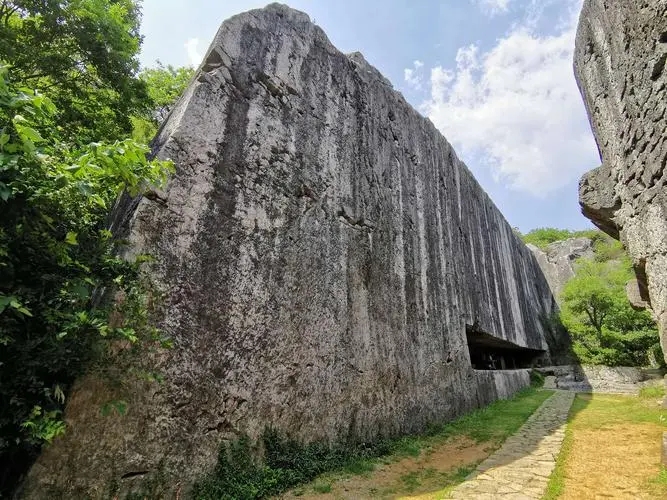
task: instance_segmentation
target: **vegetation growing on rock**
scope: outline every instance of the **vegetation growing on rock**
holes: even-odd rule
[[[415,458],[429,453],[446,443],[462,438],[484,445],[484,457],[499,447],[506,438],[516,432],[531,414],[553,393],[528,387],[509,400],[500,400],[451,422],[431,427],[426,434],[380,440],[374,443],[352,444],[331,448],[327,443],[314,443],[304,445],[274,430],[267,430],[256,446],[246,437],[222,445],[215,470],[196,484],[193,491],[193,498],[204,500],[252,500],[280,494],[290,488],[307,483],[317,478],[310,486],[316,493],[327,493],[338,481],[346,483],[350,476],[362,474],[366,477],[372,476],[376,470],[385,469],[386,464],[410,457]],[[439,489],[460,483],[475,466],[474,462],[466,464],[456,473],[442,475],[437,482]],[[257,459],[257,445],[265,450],[263,462]],[[409,491],[418,477],[414,474],[411,483],[403,486]],[[298,496],[301,490],[294,489],[293,496]],[[149,495],[154,492],[143,491]]]
[[[637,310],[632,307],[626,296],[625,284],[634,277],[631,262],[620,242],[597,230],[574,231],[551,228],[534,229],[521,237],[524,241],[544,249],[553,243],[571,238],[587,237],[593,241],[594,258],[580,258],[575,264],[575,275],[565,285],[561,295],[561,320],[572,336],[574,353],[581,362],[586,364],[620,366],[642,366],[663,361],[657,328],[649,312]]]
[[[597,237],[600,232],[595,230],[584,230],[576,231],[546,227],[544,228],[537,228],[532,230],[525,234],[520,235],[523,240],[526,244],[531,244],[543,249],[548,245],[552,243],[578,237],[587,237],[593,239]]]
[[[154,109],[166,109],[179,89],[156,87],[169,84],[168,78],[158,79],[160,72],[186,74],[189,70],[155,69],[149,81],[137,77],[139,41],[139,3],[129,0],[89,0],[58,2],[5,1],[0,2],[0,143],[0,401],[0,496],[7,495],[42,445],[66,431],[62,413],[71,383],[92,361],[102,359],[113,342],[136,344],[139,340],[160,341],[159,333],[151,326],[137,264],[116,258],[118,243],[107,230],[107,214],[121,191],[139,193],[150,186],[162,184],[171,168],[170,162],[149,160],[146,141],[131,141],[131,115],[149,121]],[[122,301],[112,306],[106,298],[111,289]],[[124,409],[124,403],[116,401],[115,408]]]

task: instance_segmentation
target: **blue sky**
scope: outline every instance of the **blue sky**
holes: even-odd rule
[[[359,51],[388,78],[415,108],[430,118],[452,144],[511,224],[525,232],[533,228],[549,226],[576,229],[592,227],[580,213],[577,198],[577,183],[582,173],[599,165],[599,158],[572,72],[572,54],[577,18],[582,0],[386,0],[287,0],[286,4],[305,12],[324,29],[333,43],[344,52]],[[196,65],[223,20],[237,13],[266,5],[267,1],[243,0],[144,0],[142,31],[144,39],[141,61],[144,66],[153,66],[156,60],[173,65]]]

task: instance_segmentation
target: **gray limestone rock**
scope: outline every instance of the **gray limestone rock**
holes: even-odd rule
[[[91,376],[79,382],[66,411],[70,431],[42,454],[27,480],[26,498],[107,498],[110,490],[128,492],[140,482],[158,484],[164,497],[176,497],[214,466],[221,443],[242,433],[255,437],[271,425],[301,440],[356,443],[423,430],[428,424],[449,420],[528,385],[528,370],[473,371],[467,345],[466,326],[505,347],[528,348],[546,360],[568,346],[566,339],[548,328],[556,304],[537,262],[432,123],[418,114],[360,54],[343,55],[304,14],[276,4],[231,18],[222,24],[194,79],[159,132],[154,148],[157,157],[174,159],[177,171],[159,197],[124,199],[117,209],[114,229],[132,242],[132,253],[152,253],[156,259],[149,269],[164,298],[160,327],[174,339],[175,347],[150,361],[166,376],[163,384],[128,384],[128,414],[102,418],[98,406],[107,389]]]
[[[592,242],[589,238],[579,237],[555,242],[550,244],[543,250],[531,244],[527,245],[535,256],[539,265],[547,279],[553,293],[558,301],[564,285],[575,275],[574,264],[578,258],[593,258],[594,254]]]
[[[584,176],[580,183],[580,201],[583,213],[605,232],[622,240],[633,260],[641,299],[651,306],[661,331],[663,350],[667,354],[667,192],[665,188],[667,155],[667,122],[665,115],[667,104],[667,72],[664,65],[667,60],[667,2],[663,0],[585,0],[577,33],[575,55],[575,71],[602,158],[602,165]]]
[[[630,303],[632,307],[638,310],[642,310],[646,309],[650,307],[648,303],[642,296],[642,289],[641,291],[639,280],[635,279],[631,279],[626,285],[625,290],[627,296]]]

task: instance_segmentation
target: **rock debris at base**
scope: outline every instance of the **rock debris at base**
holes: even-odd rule
[[[451,499],[482,500],[533,500],[543,498],[549,478],[553,471],[564,439],[567,417],[576,392],[564,391],[557,391],[542,404],[515,434],[507,439],[501,448],[480,464],[467,480],[452,491],[450,495]]]

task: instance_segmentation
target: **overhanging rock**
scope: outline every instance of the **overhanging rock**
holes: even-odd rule
[[[663,350],[667,355],[667,192],[665,188],[667,156],[667,94],[665,90],[667,83],[667,3],[663,0],[634,1],[630,0],[585,0],[578,28],[575,53],[575,71],[602,158],[602,165],[584,176],[580,183],[579,197],[583,213],[604,231],[623,242],[633,260],[638,283],[632,287],[634,304],[643,303],[652,308],[660,330]]]
[[[126,416],[101,417],[99,412],[100,388],[90,378],[81,381],[68,406],[69,433],[45,451],[29,476],[27,497],[105,495],[111,484],[122,491],[141,481],[157,483],[169,497],[212,468],[221,442],[244,432],[256,437],[269,424],[303,440],[364,442],[419,430],[511,394],[528,383],[527,370],[473,371],[466,342],[466,325],[519,351],[540,353],[545,363],[567,343],[548,328],[556,304],[537,262],[432,123],[418,114],[360,54],[343,55],[306,15],[278,4],[231,18],[222,25],[195,78],[157,136],[156,156],[173,159],[178,169],[163,194],[126,202],[116,221],[133,244],[133,252],[154,254],[151,274],[164,294],[162,327],[175,341],[175,347],[153,363],[165,374],[165,383],[133,388]]]

